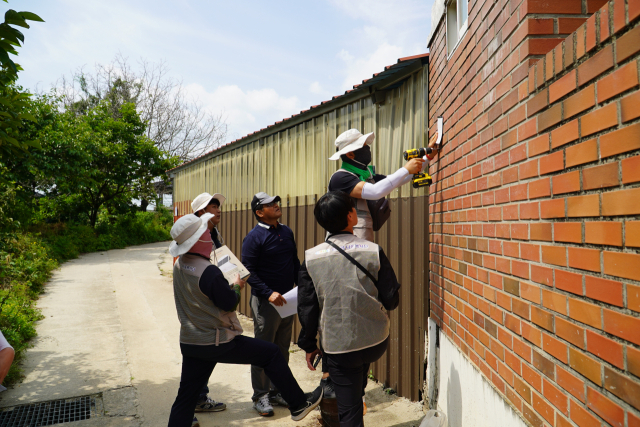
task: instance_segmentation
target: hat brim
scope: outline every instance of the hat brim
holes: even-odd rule
[[[189,251],[202,235],[207,228],[208,221],[215,215],[207,213],[200,217],[202,223],[195,233],[179,245],[175,240],[170,243],[169,252],[173,257],[177,257],[186,253]]]
[[[253,209],[254,211],[259,210],[257,209],[265,204],[271,203],[275,201],[281,201],[281,200],[280,196],[276,195],[277,196],[273,196],[265,200],[260,202],[260,204],[256,206],[257,207]]]
[[[340,156],[349,152],[352,152],[363,147],[365,144],[371,146],[375,138],[374,132],[372,132],[362,136],[355,141],[333,154],[328,160],[336,160],[340,159]]]
[[[224,196],[218,193],[214,193],[210,198],[206,199],[203,202],[198,208],[193,210],[194,213],[206,208],[212,199],[217,199],[220,203],[220,205],[222,205],[226,199]]]

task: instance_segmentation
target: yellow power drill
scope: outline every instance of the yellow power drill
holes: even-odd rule
[[[421,172],[413,175],[412,184],[413,188],[419,188],[433,184],[432,183],[432,177],[427,173]],[[420,158],[432,152],[432,148],[418,148],[404,151],[403,154],[405,161],[415,158]],[[443,117],[437,117],[437,125],[438,137],[435,146],[439,148],[442,141],[443,127]]]
[[[433,184],[432,183],[432,178],[429,174],[424,172],[422,172],[413,175],[412,184],[413,188],[419,188]],[[432,152],[432,148],[418,148],[404,151],[403,155],[406,162],[407,161],[414,158],[421,158],[428,154]]]

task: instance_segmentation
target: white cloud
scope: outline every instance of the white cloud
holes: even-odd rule
[[[216,114],[223,113],[228,127],[228,140],[234,140],[265,127],[301,111],[300,102],[296,96],[288,97],[281,96],[274,89],[268,88],[256,90],[244,90],[236,85],[225,85],[217,87],[213,92],[209,92],[201,84],[191,84],[186,86],[186,90],[203,104],[207,109]]]
[[[398,58],[427,52],[426,39],[429,33],[431,1],[417,0],[396,0],[392,2],[385,0],[351,0],[347,2],[340,0],[328,0],[334,7],[362,25],[354,27],[350,37],[345,37],[342,49],[337,53],[337,57],[345,63],[344,76],[341,89],[346,90],[377,73],[384,70],[385,66],[396,63]]]

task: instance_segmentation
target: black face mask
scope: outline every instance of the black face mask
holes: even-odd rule
[[[350,159],[345,155],[341,156],[343,161],[357,167],[361,169],[365,169],[371,163],[372,159],[372,155],[370,147],[368,145],[364,145],[363,147],[357,150],[353,151],[354,156],[355,155],[354,159]]]

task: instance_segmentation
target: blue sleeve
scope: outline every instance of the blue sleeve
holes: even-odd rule
[[[201,277],[199,283],[200,290],[219,308],[225,311],[234,311],[239,301],[240,297],[239,293],[232,289],[224,276],[218,267],[211,265],[206,268]]]
[[[248,280],[248,282],[256,296],[265,298],[269,298],[273,292],[264,282],[259,276],[257,272],[261,245],[254,233],[250,232],[243,241],[241,257],[242,257],[242,263],[251,274]]]

